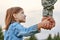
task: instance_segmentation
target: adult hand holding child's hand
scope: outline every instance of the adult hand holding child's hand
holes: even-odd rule
[[[43,17],[42,19],[42,23],[44,21],[47,23],[44,25],[46,28],[47,29],[53,29],[51,28],[55,27],[55,20],[50,16],[46,17]]]
[[[42,18],[42,22],[38,24],[38,28],[48,29],[51,30],[55,25],[55,21],[52,17],[48,16],[49,17],[44,17]]]

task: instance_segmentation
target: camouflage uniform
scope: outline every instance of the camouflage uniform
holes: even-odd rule
[[[43,8],[43,16],[53,16],[53,14],[54,4],[55,4],[57,0],[41,0]]]

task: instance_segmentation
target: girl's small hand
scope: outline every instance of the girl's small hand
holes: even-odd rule
[[[55,21],[52,17],[48,16],[49,17],[43,17],[42,19],[42,23],[43,21],[47,22],[45,24],[45,27],[47,27],[47,29],[52,29],[55,25]],[[45,21],[45,20],[46,20],[47,21]],[[49,21],[49,22],[48,23],[48,21]]]
[[[51,30],[54,26],[55,28],[55,21],[52,17],[48,16],[50,17],[43,17],[42,22],[39,23],[38,26],[39,31],[42,27],[44,29],[48,29]]]
[[[46,20],[43,21],[38,24],[38,27],[39,31],[42,27],[44,29],[48,29],[48,28],[50,24],[50,22]]]
[[[45,20],[41,22],[42,28],[45,29],[51,29],[49,27],[51,26],[49,21]]]

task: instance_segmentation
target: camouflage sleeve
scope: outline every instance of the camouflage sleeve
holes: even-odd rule
[[[53,0],[50,2],[55,1],[51,4],[54,5],[57,1],[58,0]]]
[[[58,0],[41,0],[42,6],[45,7],[53,6],[56,2]]]
[[[55,4],[57,0],[41,0],[41,1],[43,8],[43,16],[53,16],[53,14],[54,4]]]

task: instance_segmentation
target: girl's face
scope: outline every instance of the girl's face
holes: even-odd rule
[[[25,16],[23,9],[22,11],[18,12],[20,13],[14,14],[13,15],[16,21],[21,22],[25,22],[26,20],[26,14]]]

